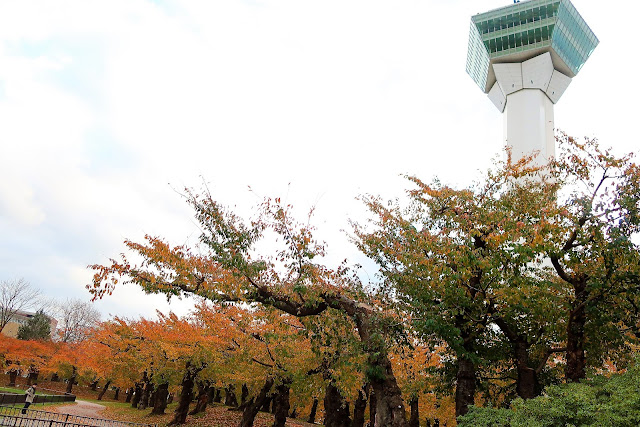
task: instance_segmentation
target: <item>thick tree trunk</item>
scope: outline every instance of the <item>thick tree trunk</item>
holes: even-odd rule
[[[207,394],[209,401],[210,402],[214,402],[215,396],[216,388],[211,386],[207,388]]]
[[[328,427],[350,427],[351,423],[349,405],[345,398],[341,394],[339,389],[330,381],[326,388],[324,403],[324,410],[325,414],[324,425]]]
[[[27,385],[29,385],[29,386],[37,382],[39,374],[40,373],[36,370],[37,371],[30,370],[30,371],[28,374],[27,381]]]
[[[143,396],[146,397],[146,405],[145,409],[153,404],[153,400],[152,399],[155,393],[155,387],[154,383],[150,381],[145,388],[145,393],[143,393]]]
[[[375,322],[379,314],[369,306],[358,302],[343,295],[334,295],[332,296],[325,296],[325,300],[332,306],[341,310],[352,317],[356,324],[361,341],[364,345],[368,354],[368,363],[370,372],[367,378],[376,396],[376,403],[375,426],[396,427],[407,427],[405,410],[400,389],[395,378],[389,358],[387,349],[375,337],[377,331]]]
[[[137,410],[147,409],[150,395],[149,390],[150,379],[148,375],[147,371],[144,371],[140,385],[140,391],[138,394],[138,388],[136,388],[136,397],[134,400],[137,398]]]
[[[456,393],[455,397],[456,411],[456,417],[466,414],[470,405],[473,405],[476,387],[476,371],[475,366],[472,361],[465,356],[460,356],[458,359],[458,368],[456,380]]]
[[[125,401],[125,403],[131,403],[131,400],[133,396],[134,391],[135,391],[134,387],[129,387],[131,388],[127,389]]]
[[[111,383],[111,380],[107,380],[107,381],[102,389],[98,395],[97,400],[102,400],[103,397]]]
[[[9,373],[9,382],[8,386],[13,387],[15,387],[18,374],[18,372],[16,369],[12,369]]]
[[[198,390],[198,394],[196,400],[196,404],[192,411],[188,415],[194,415],[201,412],[205,412],[207,406],[209,402],[209,396],[207,392],[210,387],[208,383],[199,380],[197,386]]]
[[[536,370],[530,366],[530,360],[529,353],[531,345],[527,336],[519,332],[502,318],[498,318],[495,322],[508,340],[511,346],[513,360],[517,374],[516,391],[519,397],[526,399],[534,398],[540,393],[540,389]]]
[[[418,397],[412,397],[410,401],[410,412],[409,427],[419,427],[419,404]]]
[[[354,404],[354,412],[353,416],[352,427],[364,427],[366,409],[370,386],[367,384],[366,386],[359,390],[357,399]]]
[[[376,396],[376,403],[375,426],[406,427],[407,423],[404,405],[401,395],[401,391],[392,370],[392,367],[386,353],[380,353],[370,358],[375,361],[369,365],[381,369],[382,375],[375,375],[369,378],[372,387]]]
[[[74,365],[72,368],[72,372],[71,376],[68,380],[67,384],[66,391],[67,394],[71,394],[72,392],[73,385],[75,384],[77,376],[77,369]]]
[[[317,398],[314,398],[313,401],[310,413],[308,419],[308,423],[314,424],[317,412],[317,410],[319,402]]]
[[[377,403],[377,398],[374,391],[372,390],[369,397],[369,414],[370,416],[369,427],[373,427],[375,422]]]
[[[241,396],[241,405],[243,405],[246,403],[249,392],[248,388],[246,384],[244,384],[242,385]]]
[[[175,411],[174,417],[167,425],[181,424],[185,423],[188,413],[189,406],[193,398],[194,379],[199,371],[200,370],[193,367],[190,362],[187,362],[184,377],[183,375],[182,386],[179,404]]]
[[[116,387],[114,394],[114,400],[119,400],[119,396],[120,388],[118,387]]]
[[[169,383],[166,382],[159,385],[157,389],[155,394],[155,398],[153,402],[153,408],[150,414],[157,415],[164,415],[167,404],[168,392]]]
[[[133,396],[131,400],[131,407],[133,408],[137,408],[141,400],[143,391],[142,384],[137,382],[136,382],[134,386],[134,391]]]
[[[247,400],[248,394],[248,387],[247,390],[247,396],[245,396],[244,402],[242,402],[239,406],[235,407],[229,408],[229,410],[236,411],[244,411],[244,410],[250,402],[250,400]],[[245,387],[244,384],[243,387]]]
[[[561,256],[551,256],[550,259],[559,277],[569,284],[573,287],[574,296],[567,321],[567,338],[566,355],[565,378],[566,382],[577,382],[586,377],[586,360],[584,348],[585,342],[586,306],[590,296],[590,292],[587,286],[589,278],[589,276],[582,274],[571,276],[565,271],[560,262]],[[577,235],[578,230],[574,230],[571,236],[562,249],[566,254],[571,249]],[[583,217],[578,225],[581,227],[586,223],[586,217]]]
[[[217,388],[215,390],[215,396],[213,400],[213,402],[217,403],[221,403],[222,399],[221,393],[221,389]]]
[[[242,419],[238,427],[252,427],[256,416],[263,405],[266,398],[267,400],[267,394],[273,386],[274,382],[272,378],[266,380],[265,384],[256,397],[250,399],[244,409]]]
[[[273,400],[273,406],[274,420],[273,427],[285,427],[286,420],[290,409],[290,402],[289,398],[291,381],[286,379],[282,381],[282,383],[276,386],[275,393]]]
[[[98,380],[95,380],[90,383],[90,390],[95,391],[97,391]]]
[[[272,400],[273,400],[272,396],[266,396],[260,409],[259,412],[271,412],[271,408]]]
[[[238,404],[235,392],[235,385],[233,384],[229,384],[225,389],[225,403],[224,401],[225,406],[236,407],[238,406]]]
[[[588,298],[588,294],[586,290],[586,283],[580,282],[574,286],[574,291],[576,296],[574,306],[576,307],[569,315],[567,327],[567,342],[566,357],[565,378],[567,382],[578,382],[586,377],[586,359],[584,350],[586,317],[585,302]]]
[[[525,342],[516,342],[514,351],[516,360],[517,376],[516,391],[519,397],[526,399],[530,399],[535,397],[540,393],[540,389],[537,376],[535,369],[529,366],[529,345]]]
[[[147,409],[149,405],[150,399],[153,392],[154,386],[150,379],[147,379],[147,381],[145,384],[140,401],[138,405],[138,409],[141,410]]]

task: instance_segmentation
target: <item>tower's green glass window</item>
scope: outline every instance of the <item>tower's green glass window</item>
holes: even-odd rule
[[[577,73],[598,44],[598,40],[569,0],[528,0],[473,16],[471,24],[467,62],[467,71],[481,88],[485,91],[490,63],[517,53],[519,60],[527,56],[526,52],[531,51],[531,56],[552,49],[565,64],[568,74],[573,75]]]

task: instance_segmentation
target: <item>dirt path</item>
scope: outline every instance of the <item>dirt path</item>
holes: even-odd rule
[[[81,400],[76,400],[76,405],[66,405],[59,407],[57,411],[60,413],[68,414],[78,416],[96,418],[101,418],[100,412],[106,408],[105,406]]]

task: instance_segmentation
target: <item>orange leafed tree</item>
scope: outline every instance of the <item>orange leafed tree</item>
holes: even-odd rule
[[[169,296],[198,295],[215,302],[237,302],[266,304],[298,318],[321,315],[330,308],[353,321],[368,359],[371,386],[378,397],[376,403],[376,424],[400,427],[407,425],[404,404],[388,357],[387,342],[379,339],[378,323],[386,312],[372,306],[368,297],[348,270],[343,267],[331,270],[318,262],[324,254],[324,246],[314,239],[312,226],[294,221],[290,206],[283,206],[280,201],[267,199],[260,205],[257,217],[249,222],[226,210],[206,192],[201,196],[188,190],[185,197],[194,210],[203,232],[200,238],[201,244],[195,251],[183,246],[172,247],[160,238],[148,237],[145,243],[125,242],[128,248],[144,260],[139,264],[132,264],[125,255],[107,265],[91,265],[96,272],[93,283],[89,288],[96,298],[109,294],[120,280],[141,286],[148,293],[163,293]],[[267,237],[274,237],[279,246],[268,255],[258,251]]]
[[[28,373],[28,379],[29,383],[37,379],[39,374],[47,374],[51,372],[50,365],[50,361],[53,355],[57,354],[59,345],[50,341],[32,340],[21,340],[0,334],[0,359],[2,362],[4,370],[10,374],[10,384],[15,385],[17,375]]]

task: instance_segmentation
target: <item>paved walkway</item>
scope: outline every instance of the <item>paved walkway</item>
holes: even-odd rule
[[[99,413],[106,408],[104,405],[97,404],[81,400],[76,400],[76,405],[65,405],[57,408],[57,412],[67,414],[78,416],[96,418],[101,418]]]
[[[68,425],[81,426],[110,427],[132,427],[134,423],[105,419],[101,418],[101,413],[106,407],[102,405],[79,400],[75,404],[59,406],[53,409],[56,411],[28,410],[26,415],[21,414],[21,407],[8,408],[8,413],[4,414],[0,414],[0,427],[26,427],[57,426],[59,427]]]

